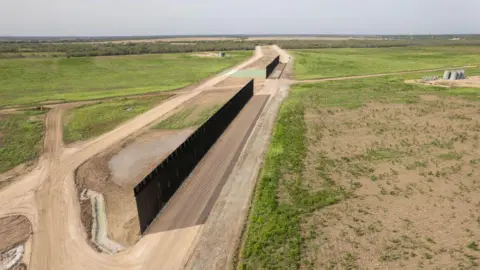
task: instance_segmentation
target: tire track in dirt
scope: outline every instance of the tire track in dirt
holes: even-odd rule
[[[65,110],[60,106],[56,106],[50,110],[47,114],[45,121],[45,136],[44,143],[43,154],[47,156],[54,156],[58,155],[63,148],[63,131],[62,116]]]

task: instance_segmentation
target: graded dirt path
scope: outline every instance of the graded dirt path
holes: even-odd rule
[[[253,193],[258,173],[262,165],[264,157],[279,108],[283,100],[288,94],[289,80],[267,80],[264,87],[258,94],[260,95],[269,94],[270,98],[260,116],[232,172],[229,176],[205,224],[197,237],[195,248],[189,259],[186,269],[228,269],[237,250],[244,223],[247,217],[250,198]],[[289,59],[289,55],[276,46],[272,47],[280,56],[282,62],[287,63]],[[288,63],[285,71],[290,72],[292,63]]]
[[[246,105],[194,170],[191,175],[183,184],[170,200],[159,216],[152,224],[146,234],[190,227],[193,226],[203,224],[207,218],[235,163],[239,156],[245,142],[253,127],[269,96],[265,95],[253,96]]]
[[[394,75],[398,75],[416,73],[420,73],[438,71],[442,71],[452,69],[470,68],[474,68],[478,66],[476,66],[468,65],[470,66],[453,67],[445,68],[431,69],[417,70],[398,72],[387,73],[371,74],[366,75],[350,76],[337,77],[329,78],[314,79],[304,80],[293,80],[292,83],[312,83],[329,81],[346,80],[362,78],[377,77],[387,76]]]
[[[161,267],[167,269],[175,269],[183,259],[199,228],[193,227],[169,232],[146,235],[139,243],[132,248],[113,256],[109,256],[97,253],[87,243],[80,219],[80,211],[74,181],[74,172],[76,168],[88,159],[120,141],[169,112],[186,101],[198,95],[242,68],[261,58],[262,54],[261,49],[257,48],[255,56],[227,72],[214,78],[185,94],[180,94],[155,108],[131,120],[111,131],[81,145],[74,149],[64,149],[62,141],[62,106],[56,107],[48,113],[46,123],[45,151],[34,170],[0,192],[0,217],[16,214],[24,215],[31,221],[33,231],[32,254],[29,269],[154,269]]]

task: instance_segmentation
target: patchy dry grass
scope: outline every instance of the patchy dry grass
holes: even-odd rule
[[[213,105],[202,108],[196,105],[184,109],[180,111],[156,125],[152,128],[161,129],[182,129],[190,127],[202,125],[206,121],[221,108],[222,104],[216,104],[218,105]]]
[[[454,99],[447,99],[433,102],[421,102],[414,104],[389,104],[369,103],[356,110],[334,109],[318,110],[307,119],[308,137],[317,136],[320,126],[321,140],[313,140],[306,160],[315,165],[319,154],[333,160],[329,176],[334,183],[354,192],[352,197],[336,205],[315,211],[313,215],[303,218],[302,234],[310,235],[312,231],[321,236],[306,241],[302,259],[315,269],[345,268],[345,256],[359,258],[355,261],[361,268],[372,269],[377,267],[390,269],[449,268],[461,269],[475,266],[478,261],[469,259],[470,253],[464,247],[474,250],[475,246],[471,240],[480,237],[480,227],[478,223],[478,192],[480,191],[478,165],[472,162],[480,156],[478,134],[480,130],[480,104]],[[318,168],[308,166],[309,175],[307,183],[313,188],[318,188]],[[469,121],[459,121],[447,116],[459,114],[469,117]],[[378,134],[378,126],[382,126],[383,132]]]
[[[470,269],[476,268],[478,263],[476,244],[480,236],[479,190],[480,167],[480,106],[478,93],[468,90],[445,89],[404,84],[402,78],[388,77],[296,86],[282,106],[254,199],[244,248],[241,255],[239,269],[357,269]],[[434,98],[423,99],[427,95]]]

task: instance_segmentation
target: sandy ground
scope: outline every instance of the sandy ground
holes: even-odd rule
[[[470,76],[465,79],[461,80],[447,80],[441,79],[434,81],[425,82],[422,80],[409,80],[405,82],[407,83],[414,83],[427,85],[438,86],[453,88],[458,87],[479,88],[480,88],[480,76]]]
[[[35,167],[34,163],[32,164],[21,164],[8,171],[4,173],[0,174],[0,190],[5,187],[7,186],[13,181],[23,174],[24,174]]]
[[[32,230],[31,225],[29,221],[26,217],[22,216],[14,215],[0,218],[0,239],[3,241],[0,241],[0,252],[8,250],[17,244],[21,244],[26,242],[29,238],[31,234]]]
[[[201,57],[220,57],[219,52],[200,52],[199,53],[195,53],[191,54],[194,56]]]
[[[140,115],[116,128],[73,149],[65,149],[62,142],[62,108],[55,107],[46,116],[46,134],[44,152],[34,170],[5,188],[0,192],[0,218],[14,213],[24,215],[31,221],[33,229],[32,254],[29,269],[149,269],[160,267],[167,269],[173,269],[179,267],[172,264],[181,262],[196,234],[198,228],[194,227],[179,231],[151,234],[141,239],[137,245],[119,254],[112,256],[102,255],[93,250],[86,241],[86,236],[81,224],[80,209],[74,182],[74,172],[76,168],[89,159],[123,140],[140,129],[147,125],[226,78],[231,74],[261,57],[261,50],[257,50],[257,54],[249,60],[226,73],[211,79],[189,92],[180,94],[145,113]]]
[[[128,145],[113,156],[108,162],[108,167],[111,174],[112,181],[117,185],[122,186],[126,184],[135,185],[142,176],[147,173],[160,162],[188,137],[194,131],[191,129],[178,130],[180,131],[159,130],[148,132],[141,136],[132,143]]]
[[[318,164],[327,164],[324,159],[331,160],[333,166],[324,165],[332,181],[353,193],[351,197],[338,204],[317,211],[303,220],[302,229],[306,242],[302,260],[317,269],[478,269],[480,233],[479,193],[480,135],[480,104],[452,98],[441,99],[435,96],[424,96],[420,104],[368,104],[357,110],[350,110],[333,108],[307,112],[305,118],[307,123],[309,143],[305,173],[306,183],[312,191],[324,188],[318,176]]]
[[[264,46],[266,47],[262,47],[263,55],[263,57],[247,66],[246,69],[265,69],[267,65],[271,63],[274,58],[279,55],[278,51],[275,50],[273,46]]]

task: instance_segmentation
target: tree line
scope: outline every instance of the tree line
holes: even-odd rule
[[[240,40],[206,41],[184,42],[140,42],[118,43],[109,42],[101,43],[97,43],[87,42],[83,43],[77,42],[62,42],[8,41],[0,42],[0,57],[7,58],[24,57],[59,56],[74,57],[97,56],[143,54],[166,53],[182,53],[206,51],[252,50],[258,45],[269,45],[276,44],[285,49],[304,49],[327,48],[364,48],[413,46],[472,45],[476,46],[480,45],[480,39],[469,39],[451,40],[444,38],[417,38],[415,39],[393,39],[363,40],[359,39],[339,40],[260,40],[256,41]]]

